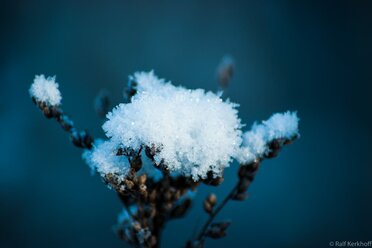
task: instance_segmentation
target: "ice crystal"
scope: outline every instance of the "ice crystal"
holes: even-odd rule
[[[60,105],[62,97],[60,92],[58,88],[59,86],[57,82],[55,80],[55,76],[53,77],[47,77],[47,78],[43,75],[36,75],[34,81],[29,90],[30,95],[35,98],[35,100],[46,103],[46,104],[51,106]]]
[[[282,138],[287,138],[289,139],[294,136],[298,134],[298,123],[299,119],[297,116],[296,112],[290,112],[288,111],[284,113],[277,113],[273,115],[268,120],[263,122],[267,129],[267,139],[270,140]]]

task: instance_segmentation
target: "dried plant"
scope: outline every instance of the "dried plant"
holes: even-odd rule
[[[107,185],[117,193],[124,207],[122,212],[119,216],[116,228],[119,237],[135,247],[160,247],[162,233],[168,221],[184,217],[191,206],[195,190],[202,183],[215,186],[221,185],[224,179],[223,172],[234,159],[240,163],[238,171],[237,183],[226,197],[219,202],[215,194],[211,193],[204,200],[203,207],[209,218],[195,237],[184,245],[190,248],[204,247],[206,238],[218,239],[225,236],[230,223],[226,221],[215,222],[216,216],[230,200],[243,202],[247,197],[247,191],[264,159],[276,157],[282,147],[299,138],[298,119],[295,112],[276,113],[269,119],[259,124],[255,123],[250,130],[243,133],[241,121],[238,117],[237,105],[221,98],[222,93],[217,94],[199,89],[193,90],[175,86],[155,76],[153,72],[138,72],[129,77],[128,87],[125,91],[127,104],[120,104],[106,115],[107,119],[103,126],[108,140],[95,139],[85,130],[79,131],[70,118],[64,112],[61,106],[61,95],[54,77],[36,76],[30,90],[31,99],[47,118],[55,119],[70,136],[72,143],[76,146],[84,149],[83,158],[93,170],[97,171]],[[226,88],[231,81],[234,66],[231,57],[225,57],[218,68],[218,77],[221,88]],[[108,91],[101,91],[95,102],[95,110],[102,118],[107,113],[110,103]]]

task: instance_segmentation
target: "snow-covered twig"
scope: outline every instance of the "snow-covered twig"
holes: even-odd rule
[[[186,89],[158,77],[152,72],[137,72],[129,78],[129,87],[126,91],[126,101],[118,105],[106,115],[107,119],[103,126],[107,139],[94,139],[85,131],[78,131],[71,120],[63,111],[61,107],[62,97],[55,77],[36,76],[29,92],[34,102],[47,118],[54,118],[70,136],[74,145],[84,149],[83,158],[93,171],[98,173],[111,189],[115,190],[124,205],[124,209],[118,221],[117,230],[120,237],[135,247],[160,247],[162,233],[168,221],[185,216],[191,206],[192,198],[189,192],[194,192],[201,183],[218,186],[224,181],[224,172],[234,160],[241,164],[238,182],[227,197],[218,206],[215,195],[210,195],[204,203],[204,208],[209,214],[209,218],[194,241],[187,243],[191,247],[202,247],[206,237],[218,238],[224,236],[229,222],[214,223],[215,218],[229,200],[245,200],[246,192],[256,173],[258,166],[262,159],[276,156],[281,147],[299,138],[297,112],[287,112],[275,114],[267,120],[260,123],[255,123],[249,131],[244,131],[244,125],[238,115],[238,104],[222,99],[221,95],[201,89]],[[234,67],[231,59],[226,59],[219,67],[219,78],[221,86],[225,87],[230,83]],[[95,103],[96,110],[101,116],[106,113],[110,102],[107,93],[101,93]]]

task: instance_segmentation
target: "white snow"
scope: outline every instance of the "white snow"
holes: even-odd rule
[[[190,176],[196,181],[207,177],[207,173],[212,172],[213,176],[221,176],[224,170],[234,159],[241,163],[247,163],[261,157],[269,151],[268,144],[275,139],[285,138],[290,139],[298,134],[298,118],[296,112],[278,113],[260,124],[255,123],[250,130],[244,133],[240,130],[243,126],[238,116],[237,105],[228,100],[224,101],[214,93],[205,91],[201,89],[191,90],[180,86],[176,87],[169,82],[159,78],[152,72],[137,72],[129,78],[135,82],[137,94],[132,97],[130,103],[117,105],[107,116],[107,120],[102,126],[109,140],[96,142],[92,151],[85,151],[84,157],[88,164],[102,174],[113,173],[125,175],[129,170],[130,166],[125,156],[116,156],[116,152],[119,147],[133,148],[136,152],[142,146],[156,147],[158,151],[154,157],[157,164],[163,163],[173,175]],[[145,173],[156,181],[162,178],[162,173],[146,158],[144,150],[142,152],[143,168],[137,173],[140,175]]]
[[[61,98],[62,100],[61,94],[58,88],[59,86],[57,82],[55,80],[55,76],[46,78],[44,75],[36,75],[34,81],[29,90],[30,95],[36,99],[38,101],[44,102],[48,105],[53,106],[62,104],[61,103]]]
[[[289,139],[295,135],[298,135],[298,125],[299,119],[296,112],[290,112],[288,111],[284,113],[277,113],[272,115],[268,120],[263,122],[267,129],[267,132],[268,140],[271,140],[281,138],[287,138]]]
[[[269,152],[269,147],[266,145],[275,139],[291,139],[298,134],[298,125],[299,119],[297,116],[296,112],[290,112],[288,111],[284,113],[277,113],[272,115],[268,120],[264,121],[260,124],[254,123],[251,130],[244,133],[243,136],[243,145],[240,151],[238,159],[242,163],[248,163],[252,161],[258,157],[262,157],[265,153]]]
[[[232,159],[235,151],[241,145],[241,123],[237,115],[236,104],[225,102],[217,95],[211,92],[206,92],[202,89],[192,90],[181,87],[177,87],[156,77],[153,73],[138,72],[134,74],[133,80],[138,83],[137,94],[132,97],[131,103],[118,105],[114,110],[107,115],[108,120],[104,123],[103,128],[107,135],[114,143],[137,149],[142,145],[153,146],[160,148],[160,152],[155,155],[156,161],[164,161],[166,166],[171,172],[175,171],[187,176],[192,176],[194,180],[205,178],[208,172],[212,171],[215,176],[219,176]]]
[[[83,154],[83,158],[93,171],[97,170],[100,174],[104,176],[105,174],[112,173],[125,176],[129,172],[130,166],[126,156],[117,156],[116,154],[118,147],[113,142],[100,140],[99,139],[95,141],[92,150],[85,150]]]

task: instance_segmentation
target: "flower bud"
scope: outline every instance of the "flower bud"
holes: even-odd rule
[[[138,177],[138,183],[141,185],[145,184],[147,179],[147,175],[146,174],[142,174],[142,175]]]
[[[216,205],[217,201],[217,198],[215,194],[212,193],[208,195],[207,200],[210,204],[212,207]]]
[[[203,204],[204,209],[207,213],[211,214],[213,210],[213,208],[211,204],[206,200],[205,200]]]

